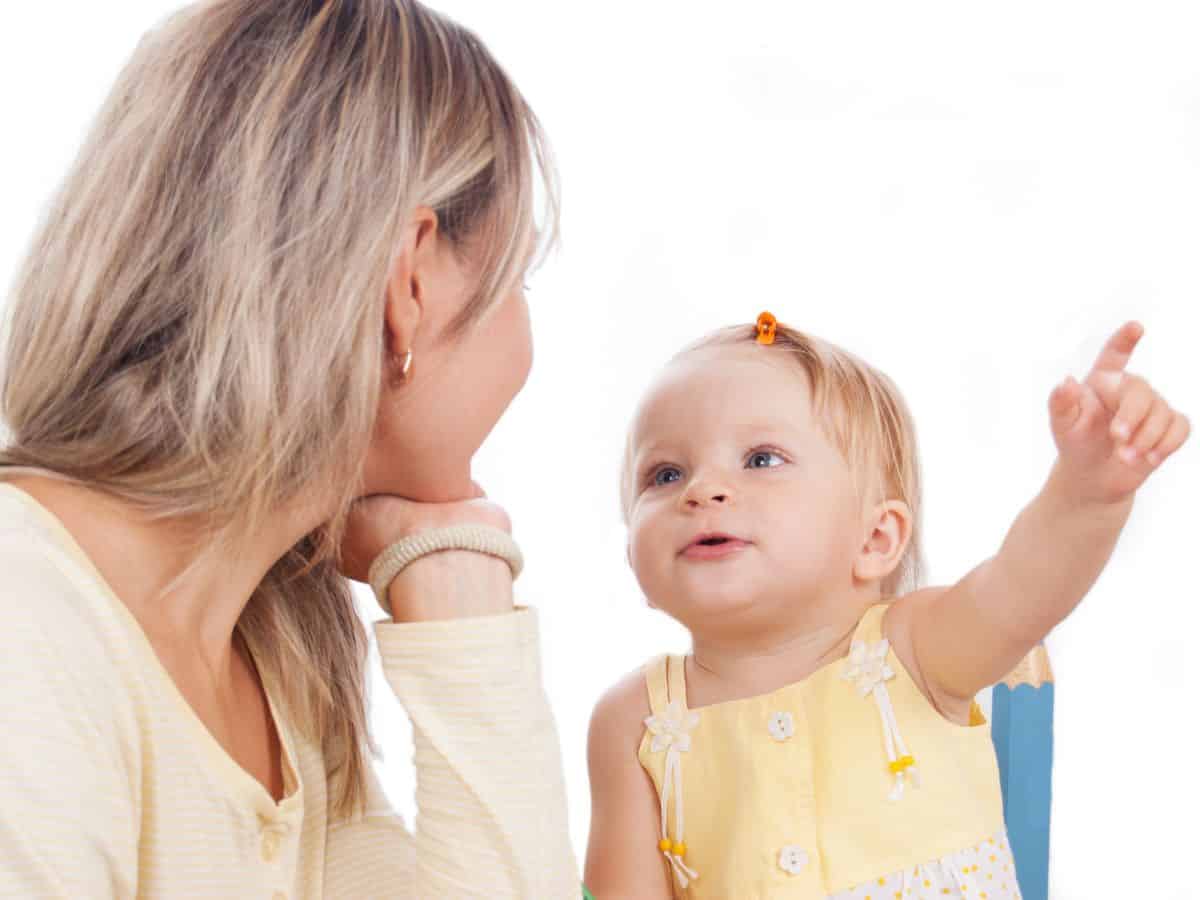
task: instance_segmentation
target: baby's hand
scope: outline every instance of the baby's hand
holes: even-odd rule
[[[1056,468],[1079,499],[1104,503],[1118,502],[1129,498],[1149,475],[1184,443],[1191,429],[1187,417],[1171,409],[1163,399],[1145,380],[1124,370],[1144,330],[1138,322],[1127,322],[1108,341],[1082,384],[1069,377],[1052,392],[1049,401],[1052,432],[1060,454]]]

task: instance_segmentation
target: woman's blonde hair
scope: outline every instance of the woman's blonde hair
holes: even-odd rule
[[[535,226],[535,189],[544,192],[541,236],[546,244],[557,234],[557,186],[539,122],[478,37],[412,0],[216,0],[180,9],[144,37],[114,85],[65,181],[51,202],[15,281],[0,400],[11,436],[0,457],[5,472],[29,471],[82,483],[126,501],[152,518],[204,523],[193,569],[214,562],[298,499],[328,499],[331,518],[282,557],[256,589],[237,626],[237,636],[284,691],[293,722],[325,752],[333,813],[349,816],[363,807],[370,740],[365,707],[367,637],[336,559],[376,418],[385,366],[384,315],[387,281],[408,214],[420,204],[436,210],[441,233],[479,266],[478,287],[446,337],[470,326],[522,276]]]
[[[921,483],[915,429],[910,412],[898,388],[888,376],[837,345],[779,323],[773,344],[761,348],[764,353],[783,354],[807,376],[813,413],[824,434],[850,468],[859,497],[864,503],[892,499],[904,501],[912,513],[912,533],[899,564],[881,584],[882,596],[894,596],[920,587],[924,578],[921,524]],[[718,330],[683,349],[674,359],[705,349],[756,342],[758,333],[755,325],[737,325]],[[623,515],[627,524],[635,495],[630,444],[627,440],[621,478],[621,500]]]

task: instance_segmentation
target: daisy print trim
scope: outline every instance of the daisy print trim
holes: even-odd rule
[[[1001,831],[978,844],[925,863],[885,875],[849,889],[828,895],[827,900],[890,900],[897,897],[903,900],[944,900],[948,898],[969,898],[973,900],[1020,900],[1021,896],[1011,849],[1005,831]]]

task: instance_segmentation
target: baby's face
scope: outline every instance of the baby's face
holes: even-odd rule
[[[645,398],[635,419],[632,436],[633,497],[629,530],[630,562],[648,601],[690,627],[721,622],[766,625],[796,612],[796,604],[849,584],[854,559],[864,540],[862,512],[848,467],[812,418],[806,376],[793,362],[760,345],[748,344],[700,350],[670,364]]]

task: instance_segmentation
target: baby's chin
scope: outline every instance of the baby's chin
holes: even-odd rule
[[[651,598],[650,605],[657,608],[689,628],[708,626],[718,623],[754,618],[754,613],[762,609],[764,599],[757,596],[756,592],[746,590],[746,585],[735,586],[712,585],[686,591],[676,591],[657,600]]]

